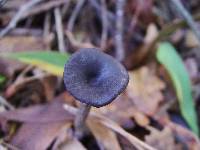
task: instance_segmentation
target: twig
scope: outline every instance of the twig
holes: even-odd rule
[[[108,20],[107,13],[106,4],[105,0],[101,0],[101,5],[102,3],[101,7],[102,17],[102,28],[101,43],[101,49],[104,49],[105,48],[108,34]]]
[[[97,0],[89,0],[92,7],[94,7],[98,13],[97,13],[101,19],[101,15],[98,14],[101,14],[101,7],[99,3],[98,4]],[[107,10],[107,13],[108,19],[112,21],[113,22],[114,22],[116,18],[115,17],[115,16],[111,11]]]
[[[74,35],[72,34],[73,33],[66,30],[65,33],[70,43],[74,48],[75,46],[75,49],[86,48],[95,48],[96,46],[91,43],[87,42],[79,42],[79,41],[75,39]]]
[[[8,102],[6,99],[1,96],[0,97],[0,104],[4,105],[5,106],[10,110],[14,110],[15,108],[9,103]]]
[[[5,142],[3,141],[0,142],[0,143],[7,148],[11,150],[20,150],[20,149],[13,145]]]
[[[54,13],[56,25],[56,29],[58,40],[58,44],[59,50],[61,53],[65,53],[66,51],[65,43],[64,41],[64,37],[63,28],[61,15],[60,10],[58,7],[54,9]]]
[[[22,19],[24,19],[30,16],[36,15],[43,12],[47,11],[53,8],[58,7],[61,5],[66,4],[68,4],[68,1],[64,0],[53,0],[45,3],[41,3],[43,4],[36,6],[38,7],[33,8],[28,12],[25,14],[23,14]]]
[[[40,2],[44,0],[33,0],[31,1],[30,1],[21,6],[19,10],[15,16],[14,16],[10,22],[7,27],[0,32],[0,38],[4,36],[11,30],[14,28],[15,28],[15,27],[22,16],[26,13],[27,13],[28,10],[35,5]]]
[[[2,6],[8,1],[6,0],[0,0],[0,8],[4,7]]]
[[[49,12],[48,11],[45,15],[44,23],[43,30],[43,37],[46,38],[50,33],[50,29],[51,25],[50,27],[51,16]]]
[[[119,59],[117,60],[122,61],[124,59],[125,55],[124,49],[123,38],[123,27],[124,21],[123,23],[124,19],[123,20],[124,16],[124,10],[125,0],[117,0],[116,5],[116,32],[115,37],[116,53],[116,59]]]
[[[61,10],[61,14],[63,18],[65,15],[66,15],[70,5],[71,1],[72,0],[68,0],[65,4]]]
[[[67,27],[69,31],[72,31],[74,26],[74,24],[79,13],[81,8],[82,8],[83,4],[84,4],[85,0],[79,0],[73,12],[72,13],[72,14],[69,20],[68,25]]]
[[[76,115],[75,122],[74,120],[75,130],[75,136],[80,139],[81,138],[82,138],[84,134],[85,126],[86,119],[90,111],[91,107],[90,105],[85,104],[81,104],[80,108],[77,114]]]
[[[200,45],[200,33],[198,28],[197,27],[195,22],[192,17],[189,13],[185,8],[181,2],[180,0],[171,0],[171,1],[176,8],[176,9],[183,17],[186,21],[187,23],[193,31],[197,38],[199,42]]]

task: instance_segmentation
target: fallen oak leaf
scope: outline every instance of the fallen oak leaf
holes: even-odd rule
[[[135,71],[129,73],[130,75],[130,80],[127,89],[128,96],[129,96],[137,108],[141,111],[147,115],[153,116],[157,111],[159,104],[159,103],[163,101],[163,96],[161,90],[165,89],[165,85],[163,81],[161,81],[149,67],[143,67]]]

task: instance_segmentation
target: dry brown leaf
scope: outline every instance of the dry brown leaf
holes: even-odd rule
[[[59,137],[60,131],[63,131],[63,128],[68,129],[70,126],[70,122],[73,120],[74,116],[66,111],[64,110],[63,105],[65,102],[65,98],[70,103],[72,99],[72,97],[68,95],[66,94],[67,93],[63,94],[52,102],[48,104],[45,105],[33,106],[29,108],[19,109],[7,112],[1,113],[0,114],[1,123],[3,124],[5,122],[2,120],[10,120],[14,121],[23,122],[22,126],[12,139],[11,143],[17,147],[23,150],[40,150],[47,149],[56,137]]]
[[[63,109],[63,105],[66,99],[68,103],[72,103],[72,99],[74,99],[66,93],[63,94],[55,99],[54,100],[54,101],[48,104],[42,105],[33,106],[28,108],[24,108],[18,109],[11,111],[0,113],[0,119],[11,120],[20,122],[31,123],[47,123],[51,122],[68,121],[72,120],[74,116],[69,113],[68,113]]]
[[[127,88],[128,95],[132,100],[136,107],[137,108],[141,111],[148,115],[154,115],[156,112],[158,108],[159,104],[163,99],[163,96],[161,92],[165,87],[165,86],[164,82],[159,79],[156,75],[153,70],[147,67],[143,67],[133,72],[129,72],[130,78],[129,84]]]
[[[91,131],[95,137],[97,141],[99,146],[101,149],[110,150],[121,150],[120,146],[117,139],[116,134],[111,130],[110,130],[101,124],[100,124],[94,120],[89,120],[88,119],[87,124],[89,127]]]
[[[98,112],[98,111],[104,114],[116,122],[120,125],[124,126],[130,128],[128,127],[132,128],[134,124],[133,120],[132,122],[133,117],[137,124],[138,124],[143,127],[149,125],[149,118],[142,112],[138,110],[134,104],[130,99],[128,96],[126,91],[119,96],[117,98],[115,101],[113,101],[111,105],[108,105],[104,107],[102,107],[98,109],[92,109],[94,110]]]
[[[165,128],[161,131],[158,130],[154,128],[150,127],[149,126],[150,133],[151,131],[150,135],[149,135],[145,137],[145,141],[150,145],[160,150],[177,150],[181,147],[177,148],[179,147],[176,145],[174,137],[172,132],[170,128],[167,127]]]
[[[48,148],[52,143],[55,138],[59,136],[60,131],[64,128],[67,130],[70,126],[70,124],[65,121],[61,122],[57,122],[43,123],[27,123],[22,125],[22,126],[12,140],[11,143],[22,150],[44,150]],[[66,133],[67,135],[67,132]]]

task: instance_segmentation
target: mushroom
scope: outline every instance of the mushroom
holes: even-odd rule
[[[97,107],[101,107],[106,105],[110,103],[122,92],[123,92],[127,85],[129,80],[128,74],[125,68],[116,60],[112,57],[102,52],[98,49],[94,48],[84,48],[73,54],[67,62],[65,66],[64,73],[64,83],[67,91],[79,101],[82,103],[79,113],[75,119],[75,132],[84,126],[84,123],[90,110],[91,106]]]

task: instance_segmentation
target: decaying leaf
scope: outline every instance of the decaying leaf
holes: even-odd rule
[[[1,113],[0,114],[0,119],[11,120],[19,122],[34,123],[43,123],[56,122],[68,120],[69,121],[73,119],[73,115],[70,115],[72,114],[66,112],[63,108],[63,104],[66,100],[67,103],[73,103],[73,98],[66,93],[64,93],[58,97],[52,101],[53,102],[47,104],[41,105],[32,106],[27,108],[22,108],[14,110]]]
[[[130,73],[130,79],[129,84],[127,88],[128,95],[131,99],[136,107],[137,108],[141,111],[148,115],[154,115],[157,110],[160,102],[162,102],[163,98],[163,96],[161,92],[165,87],[165,86],[164,82],[159,79],[154,72],[155,71],[149,70],[151,69],[147,67],[143,67],[138,70],[131,72]]]
[[[40,149],[42,150],[48,148],[55,138],[59,136],[60,132],[64,128],[69,128],[71,124],[70,122],[73,120],[74,116],[64,110],[63,106],[65,98],[70,103],[72,97],[68,96],[70,95],[63,94],[62,95],[49,104],[42,105],[29,107],[1,113],[0,116],[1,123],[3,123],[3,120],[10,120],[20,122],[24,123],[23,124],[13,138],[11,142],[12,144],[21,149],[24,150]]]
[[[150,133],[151,134],[145,137],[145,141],[152,146],[160,150],[178,150],[178,148],[175,142],[174,136],[173,133],[170,128],[165,128],[161,131],[158,130],[154,128],[150,127],[149,126]]]
[[[61,122],[57,122],[43,123],[26,123],[22,125],[22,126],[12,140],[11,143],[22,150],[44,150],[48,148],[56,137],[58,137],[60,132],[63,128],[69,128],[69,124],[65,121]],[[67,135],[67,132],[66,133]]]
[[[148,117],[142,112],[138,110],[138,109],[134,104],[130,98],[128,97],[127,92],[128,91],[124,91],[120,96],[119,95],[115,101],[113,101],[111,105],[108,105],[99,109],[95,109],[95,108],[92,110],[99,111],[107,116],[116,122],[120,125],[124,126],[125,127],[130,127],[132,128],[134,124],[132,120],[134,117],[135,122],[141,126],[147,126],[149,123],[150,122]]]

